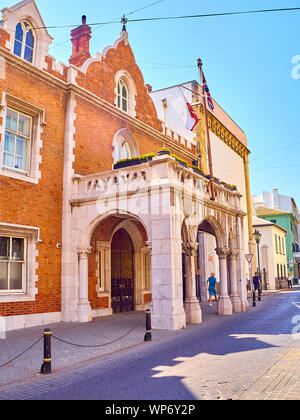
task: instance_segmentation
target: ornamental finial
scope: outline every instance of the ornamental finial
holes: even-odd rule
[[[122,25],[123,23],[122,31],[125,31],[126,33],[126,24],[128,23],[128,19],[126,18],[125,14],[124,14],[121,20]]]

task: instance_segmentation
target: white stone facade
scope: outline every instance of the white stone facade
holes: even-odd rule
[[[112,217],[119,219],[116,229],[123,228],[128,232],[134,245],[135,259],[135,308],[142,307],[145,288],[145,260],[140,254],[151,251],[151,284],[153,316],[152,320],[154,328],[175,330],[185,328],[187,323],[202,323],[201,307],[196,296],[195,263],[199,245],[198,238],[199,226],[205,221],[211,228],[215,235],[220,269],[220,291],[219,314],[228,315],[248,309],[246,291],[243,285],[244,245],[243,220],[245,215],[240,208],[241,195],[222,186],[216,186],[216,201],[210,201],[209,181],[191,169],[184,168],[171,157],[156,157],[152,162],[121,170],[86,176],[74,176],[70,203],[72,208],[68,226],[70,238],[71,265],[70,272],[73,278],[71,293],[64,294],[62,319],[85,322],[92,320],[93,312],[88,300],[88,256],[91,250],[91,238],[97,226],[103,224]],[[183,303],[183,273],[182,262],[183,254],[185,259],[186,289],[186,299]],[[63,289],[68,289],[68,276],[63,276]],[[144,235],[137,229],[137,224],[141,225]],[[108,259],[105,265],[110,266]],[[68,271],[63,266],[63,272]]]

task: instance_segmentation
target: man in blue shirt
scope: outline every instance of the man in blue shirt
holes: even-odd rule
[[[218,302],[218,298],[216,288],[217,279],[215,277],[215,273],[212,273],[210,278],[207,281],[208,285],[209,285],[208,289],[209,293],[209,303],[211,307],[212,305],[212,297],[215,297],[216,301],[217,302]]]
[[[254,291],[258,291],[261,290],[261,286],[260,275],[259,277],[258,272],[255,272],[255,276],[253,278]]]

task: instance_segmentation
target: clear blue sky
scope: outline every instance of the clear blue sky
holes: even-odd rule
[[[251,151],[250,164],[250,171],[252,194],[278,187],[281,194],[294,196],[300,209],[299,173],[300,169],[300,79],[296,80],[292,78],[292,58],[300,54],[300,12],[290,12],[168,21],[136,23],[128,23],[127,29],[136,60],[143,72],[145,81],[157,89],[190,80],[199,79],[196,64],[197,58],[202,58],[205,72],[211,93],[216,100],[245,132],[248,137],[248,146]],[[156,0],[130,0],[126,2],[119,0],[107,2],[96,0],[36,0],[37,5],[47,26],[57,25],[80,24],[82,14],[87,15],[87,23],[107,22],[154,2]],[[300,0],[222,0],[198,1],[163,0],[158,4],[133,14],[129,18],[139,18],[225,12],[244,10],[269,9],[288,7],[300,7]],[[121,30],[121,24],[111,24],[93,29],[93,37],[91,43],[91,53],[94,54],[117,39]],[[49,53],[61,61],[67,63],[71,52],[71,44],[69,40],[70,28],[48,30],[55,39]],[[11,6],[18,1],[12,0],[1,0],[1,6]]]

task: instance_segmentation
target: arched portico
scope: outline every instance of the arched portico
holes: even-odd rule
[[[242,221],[244,216],[239,207],[240,195],[234,191],[230,192],[222,186],[216,186],[216,201],[212,202],[209,195],[208,180],[179,165],[171,156],[154,158],[151,162],[122,170],[113,170],[105,173],[86,176],[74,176],[72,188],[72,218],[69,233],[69,248],[64,251],[70,262],[70,267],[65,263],[63,269],[63,308],[65,320],[88,321],[93,317],[112,314],[111,287],[111,262],[112,242],[115,234],[121,230],[126,233],[132,245],[134,281],[134,309],[139,310],[152,303],[152,328],[173,330],[185,328],[187,322],[198,323],[202,321],[201,310],[196,294],[195,269],[199,247],[199,230],[215,236],[215,247],[219,261],[221,286],[219,314],[230,314],[234,310],[228,290],[228,280],[227,266],[229,255],[232,260],[230,272],[237,273],[237,279],[230,274],[232,299],[239,295],[242,300],[243,310],[246,310],[246,296],[242,295],[241,282],[236,288],[236,280],[242,279],[243,237]],[[182,251],[187,268],[186,297],[183,303]],[[229,240],[231,230],[233,242]],[[123,251],[113,246],[115,251]],[[239,250],[238,256],[235,250]]]

